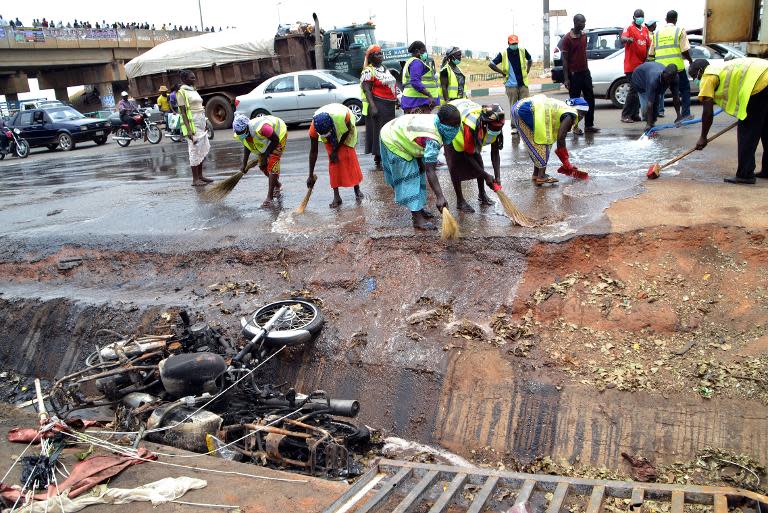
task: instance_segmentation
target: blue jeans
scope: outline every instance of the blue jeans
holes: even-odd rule
[[[691,90],[689,78],[685,69],[678,72],[679,87],[681,106],[681,117],[688,117],[691,113]]]

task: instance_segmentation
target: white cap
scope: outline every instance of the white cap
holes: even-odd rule
[[[128,96],[128,92],[126,91],[122,91],[121,96],[126,97]]]

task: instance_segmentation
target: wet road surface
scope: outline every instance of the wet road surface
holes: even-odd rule
[[[186,145],[165,140],[156,147],[143,142],[124,149],[111,142],[103,147],[55,153],[36,152],[27,160],[9,159],[0,164],[0,209],[3,219],[0,235],[23,239],[84,243],[108,240],[163,241],[172,245],[183,240],[202,248],[252,239],[283,237],[304,239],[358,233],[380,236],[412,234],[409,211],[393,202],[393,190],[384,183],[382,172],[374,169],[372,156],[362,154],[364,143],[361,139],[357,150],[364,176],[361,187],[367,198],[356,204],[352,189],[342,189],[343,206],[337,210],[328,209],[333,194],[328,182],[327,157],[321,149],[316,170],[319,178],[304,216],[292,213],[305,194],[309,145],[305,127],[291,130],[282,164],[283,198],[270,210],[259,207],[266,195],[267,180],[257,170],[247,175],[230,195],[218,203],[202,198],[202,189],[191,187]],[[504,131],[505,141],[501,159],[503,188],[519,208],[542,223],[538,228],[513,227],[498,203],[493,207],[478,208],[475,181],[464,182],[464,194],[477,213],[457,215],[464,237],[521,236],[553,241],[580,233],[608,231],[603,213],[612,201],[641,193],[648,165],[668,159],[696,143],[700,125],[667,131],[655,140],[638,141],[644,125],[623,125],[618,122],[619,110],[599,107],[596,124],[604,130],[595,136],[567,137],[572,162],[591,173],[589,181],[577,181],[555,173],[560,163],[555,155],[551,157],[549,173],[562,179],[557,186],[534,187],[530,180],[532,167],[522,141],[509,135],[509,123]],[[239,169],[241,146],[229,138],[227,131],[219,131],[204,166],[207,175],[220,181]],[[438,168],[441,184],[454,214],[456,201],[446,166]],[[704,154],[696,154],[665,174],[672,175],[687,167],[701,164]],[[483,151],[486,170],[492,172],[489,147]],[[722,115],[715,121],[713,131],[730,121]],[[431,195],[429,208],[435,208]]]

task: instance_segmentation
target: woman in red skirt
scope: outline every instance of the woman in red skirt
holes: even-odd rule
[[[324,143],[329,157],[329,166],[330,184],[334,192],[334,198],[328,207],[335,208],[343,204],[339,192],[339,187],[353,187],[356,198],[359,202],[364,196],[360,190],[359,185],[363,178],[355,149],[358,140],[357,131],[354,121],[354,115],[345,105],[334,103],[320,108],[315,113],[309,129],[310,143],[308,187],[313,187],[316,180],[314,170],[318,154],[318,139]]]

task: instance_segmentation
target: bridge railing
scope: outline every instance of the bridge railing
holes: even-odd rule
[[[22,50],[39,49],[113,48],[149,48],[170,40],[198,35],[202,32],[125,29],[115,29],[109,28],[101,29],[47,28],[11,28],[6,26],[0,28],[0,49],[18,49]]]

